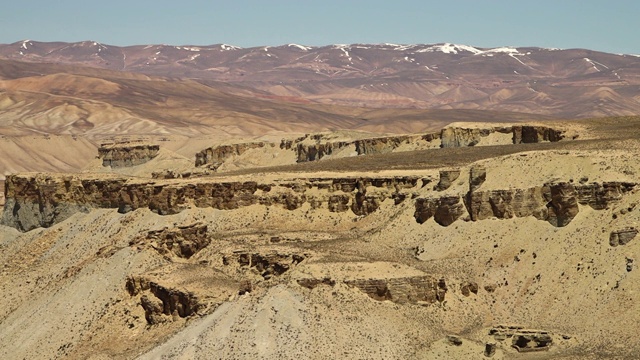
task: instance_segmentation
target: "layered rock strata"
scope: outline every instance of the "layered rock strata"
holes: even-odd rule
[[[429,276],[415,276],[408,277],[381,279],[364,279],[344,280],[345,284],[357,288],[372,298],[379,301],[389,300],[396,303],[403,304],[421,304],[419,303],[430,304],[437,302],[443,302],[445,299],[445,295],[448,289],[444,279],[439,279]]]
[[[198,167],[206,164],[211,165],[215,168],[219,167],[223,162],[232,157],[241,155],[247,151],[253,149],[262,148],[266,146],[274,147],[276,144],[261,142],[248,142],[250,143],[245,143],[222,145],[205,149],[197,153],[196,154],[195,166]]]
[[[130,142],[118,142],[116,143],[108,143],[102,144],[98,149],[98,156],[102,161],[102,165],[105,167],[118,168],[136,166],[147,162],[156,157],[159,152],[159,145]]]
[[[553,339],[552,334],[547,331],[526,329],[521,326],[511,326],[499,325],[489,331],[489,335],[492,335],[498,341],[503,341],[511,339],[511,346],[519,352],[547,351],[553,343]]]
[[[382,154],[392,152],[404,144],[413,144],[417,146],[426,146],[440,138],[440,133],[430,133],[426,134],[420,134],[402,135],[381,137],[344,141],[332,141],[325,139],[322,134],[308,134],[302,137],[292,140],[282,139],[280,146],[281,149],[290,150],[294,150],[296,153],[297,162],[304,162],[320,160],[326,156],[332,155],[341,150],[352,147],[355,155],[361,155]]]
[[[568,182],[548,183],[541,186],[521,189],[512,189],[480,191],[479,189],[486,179],[486,168],[475,166],[470,169],[469,182],[469,191],[463,195],[464,207],[460,201],[460,196],[452,195],[416,199],[414,216],[417,222],[422,224],[433,217],[436,222],[443,226],[447,226],[466,215],[470,221],[477,221],[491,218],[506,219],[517,217],[533,216],[541,220],[546,220],[552,225],[558,227],[566,226],[579,212],[579,205],[588,206],[598,211],[607,208],[610,203],[618,201],[637,184],[624,182],[589,183],[575,184]],[[450,184],[448,171],[445,175],[441,172],[441,183]],[[440,190],[440,184],[435,189]]]
[[[461,172],[460,169],[448,169],[444,170],[439,170],[439,180],[438,184],[433,189],[437,191],[442,191],[448,189],[453,183],[455,181],[459,178]]]
[[[629,227],[610,232],[609,244],[613,247],[620,245],[625,245],[635,238],[638,234],[638,230],[633,227]]]
[[[47,227],[64,220],[75,213],[93,208],[113,208],[123,213],[140,208],[147,208],[162,215],[175,214],[191,206],[230,210],[256,204],[267,206],[281,206],[290,210],[298,209],[307,202],[312,209],[323,208],[336,213],[351,210],[354,214],[364,216],[376,211],[384,200],[393,199],[396,204],[401,203],[420,180],[418,176],[369,178],[317,178],[260,184],[254,181],[236,182],[220,182],[210,179],[203,179],[199,181],[157,180],[142,181],[123,177],[97,177],[69,175],[23,174],[7,176],[6,184],[7,203],[4,208],[2,223],[24,231],[40,227]],[[313,189],[321,191],[308,191]]]
[[[241,268],[249,269],[253,269],[258,272],[261,276],[267,280],[274,276],[280,276],[307,258],[307,254],[286,254],[275,252],[265,254],[245,252],[240,251],[223,256],[223,265],[227,266],[231,266],[235,265]]]
[[[152,247],[161,254],[165,255],[169,254],[175,256],[188,259],[189,258],[210,244],[211,240],[207,235],[207,226],[202,224],[197,223],[185,226],[179,226],[175,228],[165,228],[161,230],[155,230],[149,231],[145,234],[137,237],[129,242],[129,245],[140,247]]]
[[[495,133],[504,135],[504,139],[499,144],[518,144],[522,143],[553,142],[564,139],[564,131],[542,126],[516,126],[481,128],[447,127],[436,133],[414,134],[378,137],[353,140],[335,140],[324,134],[308,134],[295,139],[282,139],[279,145],[280,150],[290,150],[295,152],[296,163],[316,161],[348,149],[352,149],[350,154],[355,156],[390,153],[396,151],[404,145],[408,145],[405,149],[419,149],[475,146],[481,143],[483,138]],[[251,149],[269,147],[275,147],[276,144],[264,142],[250,142],[236,144],[222,145],[205,149],[196,154],[196,167],[207,165],[214,169],[230,158],[241,155]]]
[[[132,276],[127,278],[126,287],[131,296],[135,296],[140,295],[140,304],[145,311],[145,317],[148,324],[153,325],[163,323],[168,321],[172,321],[176,318],[183,318],[191,316],[197,313],[203,306],[195,294],[184,290],[167,287],[141,276]]]
[[[441,133],[441,148],[474,146],[480,144],[482,140],[492,134],[501,134],[505,135],[505,144],[508,135],[511,135],[510,143],[514,144],[546,142],[557,142],[565,138],[563,131],[543,126],[527,125],[521,126],[482,128],[471,128],[451,127],[443,129]]]

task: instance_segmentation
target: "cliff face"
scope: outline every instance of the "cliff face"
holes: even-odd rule
[[[242,182],[219,182],[203,180],[196,182],[155,180],[139,181],[119,177],[95,178],[69,175],[25,174],[7,176],[6,185],[7,201],[2,218],[2,223],[26,232],[37,227],[47,227],[64,220],[75,213],[93,208],[112,208],[124,213],[140,208],[147,208],[159,214],[175,214],[190,206],[207,207],[223,210],[229,210],[256,204],[267,206],[281,206],[290,210],[296,209],[308,202],[312,208],[324,208],[336,213],[350,210],[355,214],[364,216],[376,211],[385,199],[394,199],[397,205],[407,197],[407,192],[418,185],[419,177],[363,178],[337,178],[331,179],[319,178],[287,182],[260,184],[252,181]]]
[[[102,144],[98,149],[99,156],[103,161],[103,166],[108,167],[117,168],[128,167],[142,164],[149,161],[157,156],[159,151],[159,145],[147,144],[139,144],[127,142],[119,142],[121,143]]]
[[[588,206],[598,211],[607,208],[610,203],[618,201],[628,192],[634,189],[637,184],[625,182],[611,182],[583,184],[576,184],[565,182],[549,183],[539,186],[520,189],[489,190],[483,191],[478,190],[486,178],[486,169],[478,167],[471,167],[469,182],[469,190],[464,196],[464,207],[458,202],[459,196],[448,195],[443,197],[423,198],[416,199],[414,217],[418,223],[423,223],[433,217],[438,224],[445,226],[449,225],[466,214],[471,221],[478,221],[490,218],[507,219],[515,217],[533,216],[541,220],[546,220],[552,225],[558,227],[566,226],[579,213],[579,205]],[[441,181],[449,182],[449,172],[441,172]]]
[[[238,156],[251,149],[262,148],[266,146],[274,147],[276,144],[261,142],[252,142],[248,143],[245,143],[222,145],[205,149],[196,154],[195,167],[210,164],[216,167],[220,166],[224,161],[234,156]]]
[[[404,144],[411,144],[418,147],[435,147],[428,145],[433,143],[440,138],[440,133],[431,133],[427,134],[417,134],[379,137],[364,139],[345,141],[333,141],[326,139],[320,134],[309,134],[294,140],[281,140],[280,149],[294,150],[296,152],[297,162],[315,161],[349,147],[353,147],[355,155],[361,155],[382,154],[392,152]]]
[[[562,140],[564,136],[562,131],[542,126],[526,125],[522,126],[477,128],[447,127],[436,133],[412,134],[376,137],[353,140],[341,140],[326,134],[308,134],[295,139],[282,139],[278,149],[295,152],[295,158],[297,163],[321,160],[328,156],[343,152],[340,156],[356,156],[389,153],[399,151],[419,150],[437,148],[473,146],[486,143],[491,145],[506,144],[534,143],[546,141],[554,142]],[[207,165],[215,170],[226,161],[235,156],[239,156],[251,149],[270,147],[275,148],[277,144],[265,142],[249,142],[236,144],[222,145],[205,149],[196,154],[195,167]],[[490,142],[482,140],[494,134],[501,135],[500,139],[495,137]]]
[[[253,181],[221,182],[204,178],[197,180],[153,180],[143,181],[120,177],[97,177],[70,175],[25,174],[7,176],[5,189],[7,198],[1,223],[25,231],[40,227],[49,227],[79,212],[86,212],[93,208],[113,208],[123,213],[144,207],[162,215],[175,214],[191,206],[230,210],[252,205],[279,206],[294,211],[307,203],[311,209],[326,209],[331,212],[350,212],[361,217],[376,212],[385,200],[390,199],[397,205],[415,196],[415,192],[429,181],[417,176],[342,178],[315,178],[259,183]],[[504,219],[532,216],[558,227],[566,226],[579,213],[580,205],[604,210],[612,202],[620,200],[624,194],[635,188],[635,183],[617,182],[578,184],[562,182],[520,189],[479,190],[486,176],[486,169],[473,166],[469,176],[469,192],[462,194],[449,194],[416,199],[414,217],[419,224],[431,219],[443,226],[448,226],[461,218],[476,221],[492,218]],[[187,240],[184,246],[195,246],[192,240]],[[167,247],[167,251],[174,251],[172,245]]]
[[[556,142],[564,139],[564,133],[563,131],[543,126],[526,125],[522,126],[501,127],[481,128],[469,128],[451,127],[443,129],[441,133],[441,148],[452,147],[457,147],[474,146],[480,144],[483,139],[493,134],[500,134],[504,135],[501,144],[509,144],[534,143],[543,142]],[[510,140],[508,135],[511,135]]]

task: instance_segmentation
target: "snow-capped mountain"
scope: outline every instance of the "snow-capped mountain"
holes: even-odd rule
[[[450,43],[430,44],[339,44],[323,46],[309,46],[298,44],[244,48],[226,44],[202,46],[143,45],[122,47],[107,45],[92,41],[69,43],[26,40],[0,46],[0,58],[24,61],[83,65],[157,76],[188,78],[204,81],[221,81],[268,92],[276,96],[300,98],[316,102],[354,106],[391,107],[496,109],[576,117],[616,114],[637,114],[640,110],[640,56],[612,54],[583,49],[551,49],[531,47],[509,47],[484,48]]]

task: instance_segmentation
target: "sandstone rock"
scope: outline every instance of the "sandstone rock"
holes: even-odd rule
[[[211,240],[207,237],[207,226],[197,223],[170,229],[166,228],[161,230],[150,231],[146,234],[138,237],[130,241],[129,245],[146,246],[153,242],[155,244],[154,249],[161,254],[172,254],[179,257],[188,259],[202,249],[209,245]]]
[[[237,252],[223,256],[223,264],[226,266],[236,266],[247,269],[255,269],[263,278],[268,279],[274,276],[279,276],[286,272],[292,267],[297,265],[308,257],[306,254],[289,254],[273,252],[265,254],[244,252]]]
[[[562,140],[565,136],[563,131],[542,126],[527,125],[523,126],[503,127],[475,128],[465,128],[451,127],[443,129],[441,133],[441,148],[452,147],[457,147],[474,146],[481,142],[482,138],[496,132],[504,134],[512,133],[512,144],[518,144],[523,143],[554,142]]]
[[[635,188],[635,184],[626,182],[605,182],[601,184],[595,183],[587,184],[583,184],[575,186],[578,202],[583,205],[588,205],[594,209],[599,210],[607,208],[610,202],[618,201],[628,192]]]
[[[465,213],[465,206],[461,202],[459,196],[448,196],[439,199],[439,202],[434,215],[434,220],[439,224],[443,226],[448,226],[454,222]]]
[[[513,144],[528,143],[536,143],[545,141],[550,142],[556,142],[562,140],[564,136],[562,131],[557,130],[546,127],[540,126],[513,126]]]
[[[333,287],[336,283],[334,279],[328,278],[317,279],[315,278],[304,278],[306,279],[301,279],[297,280],[297,283],[301,286],[305,287],[309,289],[313,289],[316,287],[320,285],[325,285]]]
[[[544,195],[549,188],[539,187],[534,188],[501,190],[478,191],[467,194],[467,207],[472,220],[476,221],[494,217],[501,219],[506,219],[514,217],[519,217],[534,216],[538,218],[547,218],[541,213],[546,212],[546,203]]]
[[[437,191],[442,191],[447,189],[451,186],[453,182],[459,178],[461,172],[460,169],[451,169],[447,170],[440,170],[440,175],[438,184],[433,189]]]
[[[142,164],[156,157],[159,151],[159,145],[137,143],[133,142],[118,142],[116,143],[109,143],[101,144],[98,150],[98,157],[102,159],[104,167],[120,168],[133,166]]]
[[[489,135],[493,131],[489,129],[480,129],[476,128],[470,129],[464,128],[451,127],[441,130],[441,148],[456,147],[463,147],[476,145],[480,142],[481,138]]]
[[[322,144],[314,144],[310,145],[302,144],[298,144],[296,150],[297,158],[297,162],[303,162],[314,161],[319,160],[326,156],[331,155],[336,152],[350,145],[350,142],[329,142]]]
[[[161,301],[162,305],[161,314],[173,316],[176,315],[182,318],[190,316],[196,313],[200,306],[197,297],[192,293],[176,289],[167,288],[154,282],[150,282],[150,291],[155,297]],[[150,302],[151,306],[146,309],[144,303],[141,304],[145,310],[146,317],[150,324],[154,323],[148,320],[151,320],[157,319],[158,311],[158,302]]]
[[[347,285],[357,288],[372,298],[379,301],[389,300],[401,304],[410,303],[414,304],[421,303],[434,303],[437,301],[443,302],[446,291],[446,285],[443,280],[439,280],[429,276],[417,276],[413,277],[408,277],[381,279],[367,279],[345,280]],[[444,289],[442,288],[444,283]]]
[[[495,355],[497,346],[496,347],[496,343],[495,343],[490,342],[485,344],[484,356],[487,357],[492,357]]]
[[[476,165],[471,167],[470,171],[469,180],[469,191],[472,192],[476,191],[486,180],[486,167]]]
[[[495,284],[486,284],[484,287],[485,291],[489,292],[487,293],[492,293],[496,291],[497,287],[497,285]]]
[[[634,239],[638,233],[637,229],[633,227],[625,228],[613,231],[610,234],[609,242],[612,247],[615,247],[619,245],[624,245]]]
[[[549,332],[540,330],[532,330],[526,329],[521,326],[511,326],[499,325],[489,331],[489,335],[492,335],[497,341],[504,341],[511,338],[511,345],[519,352],[546,351],[553,343],[553,338]]]
[[[462,340],[459,336],[453,335],[448,335],[446,338],[447,342],[451,345],[456,346],[461,346],[463,342]]]
[[[161,215],[176,214],[190,206],[215,208],[221,210],[231,210],[255,204],[270,206],[278,205],[293,211],[309,201],[313,208],[324,207],[337,213],[350,209],[357,215],[367,215],[377,210],[384,200],[392,198],[397,205],[407,196],[402,193],[417,186],[419,177],[409,176],[382,178],[316,178],[272,184],[259,184],[253,181],[239,182],[219,182],[214,179],[202,179],[198,181],[164,180],[148,180],[144,181],[111,175],[70,175],[24,174],[8,176],[6,181],[7,201],[2,217],[2,224],[14,227],[22,231],[28,231],[37,227],[47,227],[64,220],[78,211],[88,211],[93,208],[114,208],[123,213],[142,208],[147,208]],[[310,189],[317,189],[322,191],[312,191],[313,195],[306,195]]]
[[[430,218],[433,217],[437,223],[443,226],[448,226],[465,213],[465,207],[460,201],[460,196],[447,196],[439,198],[420,198],[416,200],[415,207],[414,217],[418,223],[422,224]]]
[[[547,221],[554,226],[559,227],[563,227],[570,223],[573,218],[578,214],[579,210],[576,190],[571,183],[563,182],[549,185],[551,201],[547,204],[548,210],[548,216]]]
[[[251,149],[262,148],[266,146],[275,146],[275,144],[260,142],[248,142],[250,143],[228,144],[222,145],[205,149],[197,153],[196,154],[195,166],[197,167],[208,164],[212,164],[218,166],[231,157],[241,155]]]
[[[469,282],[461,284],[461,293],[466,297],[470,296],[472,294],[470,293],[477,294],[479,289],[479,288],[477,283],[475,282]]]
[[[140,304],[145,311],[145,317],[149,325],[158,324],[172,320],[178,317],[183,318],[193,315],[202,307],[196,295],[190,292],[182,290],[166,287],[140,276],[131,276],[127,278],[126,287],[131,296],[135,296],[142,294],[140,298]]]
[[[514,334],[512,342],[512,346],[520,352],[547,351],[553,342],[553,341],[550,335],[544,332],[535,332],[533,333],[520,333]]]

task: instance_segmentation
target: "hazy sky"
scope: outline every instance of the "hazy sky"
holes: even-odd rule
[[[640,0],[443,0],[439,1],[381,0],[229,0],[223,1],[181,0],[22,0],[18,1],[4,1],[0,7],[0,43],[10,43],[25,39],[44,41],[72,41],[91,40],[114,45],[148,44],[199,45],[226,43],[244,47],[293,43],[308,45],[323,45],[339,43],[395,43],[402,44],[451,42],[481,47],[514,46],[532,46],[566,48],[586,48],[616,53],[640,53]]]

